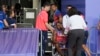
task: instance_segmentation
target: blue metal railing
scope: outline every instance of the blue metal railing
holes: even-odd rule
[[[100,34],[98,30],[97,31],[97,27],[91,27],[89,31],[90,34],[88,40],[87,44],[90,49],[90,51],[92,55],[93,56],[100,56],[100,43],[99,45],[100,39],[99,34]]]

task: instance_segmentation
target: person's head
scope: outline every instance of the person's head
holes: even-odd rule
[[[16,3],[14,7],[15,7],[16,11],[21,10],[21,4],[20,3]]]
[[[78,12],[76,8],[74,7],[68,10],[68,15],[70,16],[74,15],[78,15]]]
[[[54,12],[55,11],[58,9],[57,4],[51,4],[51,8]]]
[[[51,3],[47,2],[43,4],[43,10],[49,11],[50,9],[50,4]]]
[[[15,6],[13,4],[10,9],[13,10],[15,9]]]
[[[67,5],[66,10],[67,8],[67,11],[73,7],[72,5]]]
[[[59,22],[56,23],[56,27],[58,30],[62,30],[62,28],[63,28],[61,23]]]
[[[2,9],[5,13],[7,10],[7,6],[3,4],[2,7]]]
[[[16,15],[15,14],[14,11],[10,11],[9,13],[9,17],[12,18]]]

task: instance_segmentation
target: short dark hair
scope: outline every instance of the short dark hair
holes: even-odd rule
[[[54,4],[51,4],[51,7],[53,5],[57,7],[58,5],[56,3],[52,3]]]
[[[78,10],[74,7],[69,10],[68,11],[68,15],[71,16],[77,14],[78,16]]]
[[[43,5],[43,7],[48,6],[50,6],[50,3],[49,2],[45,2]]]
[[[65,7],[74,7],[72,5],[68,5]]]

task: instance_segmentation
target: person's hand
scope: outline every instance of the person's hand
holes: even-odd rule
[[[53,34],[55,31],[55,29],[53,27],[51,31]]]
[[[56,44],[58,42],[55,40],[53,40],[53,44]]]
[[[85,31],[88,31],[88,28],[85,28]]]

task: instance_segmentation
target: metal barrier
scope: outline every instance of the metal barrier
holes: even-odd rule
[[[39,30],[31,28],[21,28],[19,29],[10,29],[6,30],[8,29],[4,30],[0,30],[0,56],[37,56],[38,48],[38,41],[39,37],[38,39],[39,35]]]
[[[40,48],[41,46],[41,51],[40,49],[41,53],[41,56],[43,56],[42,53],[42,46],[43,48],[42,43],[42,31],[40,31],[41,39],[40,44],[41,42],[41,44]]]
[[[33,28],[33,24],[29,23],[17,23],[17,28]]]
[[[24,18],[24,23],[30,23],[34,25],[32,26],[35,26],[36,18],[37,9],[29,8],[24,8],[24,16],[23,14]]]
[[[42,35],[42,31],[40,31],[40,41],[39,46],[40,48],[39,53],[40,51],[40,56],[44,56],[42,54],[43,51],[42,48],[43,46],[42,45],[43,41],[42,43],[43,39],[42,41],[43,36]],[[52,54],[52,43],[49,41],[46,47],[46,49],[45,53],[51,53]],[[48,34],[48,39],[51,40],[50,35],[53,36],[50,34]],[[48,47],[51,47],[49,50]],[[51,46],[49,46],[50,44]],[[50,32],[49,31],[49,33],[50,33]],[[51,49],[51,50],[50,51],[50,49]]]
[[[99,45],[100,41],[100,34],[99,36],[100,33],[97,29],[96,27],[91,27],[89,32],[90,34],[89,33],[89,38],[87,44],[90,49],[92,56],[100,56],[100,43]]]

